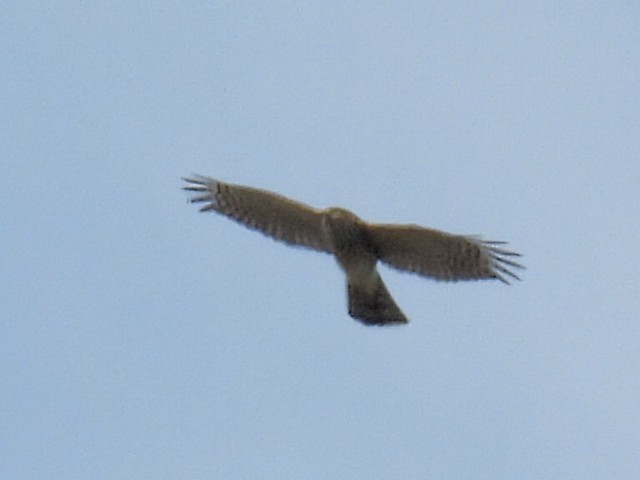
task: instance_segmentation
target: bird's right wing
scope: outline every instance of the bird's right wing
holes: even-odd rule
[[[182,179],[189,183],[183,189],[198,193],[188,201],[192,203],[205,202],[200,211],[207,211],[212,210],[229,217],[251,229],[259,231],[275,239],[291,245],[301,246],[325,252],[331,252],[322,229],[322,215],[318,210],[275,193],[239,185],[224,183],[208,177],[194,175],[193,177]]]
[[[392,267],[435,279],[452,281],[496,278],[508,284],[507,277],[520,279],[512,270],[525,268],[509,258],[520,255],[500,247],[506,242],[492,241],[484,241],[476,237],[457,235],[413,225],[399,225],[367,224],[370,241],[380,260]]]

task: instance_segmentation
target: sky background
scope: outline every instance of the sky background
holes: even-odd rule
[[[640,479],[640,5],[637,1],[523,2],[360,2],[312,1],[234,2],[27,1],[4,1],[0,23],[0,155],[2,167],[0,277],[0,470],[6,479],[602,479]],[[413,223],[510,242],[528,268],[510,288],[497,282],[443,284],[381,268],[387,286],[412,322],[404,328],[367,328],[347,316],[344,277],[330,256],[286,247],[213,214],[199,214],[181,189],[180,177],[194,173],[272,190],[318,207],[341,205],[372,221]]]

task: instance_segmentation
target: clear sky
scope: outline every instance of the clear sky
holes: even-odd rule
[[[606,479],[640,479],[640,6],[637,1],[523,2],[356,2],[314,1],[235,2],[23,1],[3,2],[0,36],[0,154],[2,169],[0,276],[0,470],[5,479]],[[342,205],[368,220],[411,223],[502,240],[524,255],[523,281],[509,287],[496,282],[443,284],[381,268],[387,286],[412,322],[404,328],[367,328],[347,317],[344,278],[331,257],[278,244],[214,214],[200,215],[181,190],[180,177],[193,172],[273,190],[318,207]]]

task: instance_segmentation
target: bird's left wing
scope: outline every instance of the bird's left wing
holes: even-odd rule
[[[505,242],[493,241],[484,241],[476,237],[457,235],[413,225],[368,224],[369,239],[380,260],[392,267],[440,280],[452,281],[495,278],[509,284],[507,278],[519,279],[512,269],[523,269],[524,267],[510,258],[521,255],[502,248]]]
[[[205,202],[200,211],[208,211],[212,210],[229,217],[251,229],[257,230],[277,240],[293,245],[301,246],[325,252],[330,252],[322,227],[322,216],[321,212],[306,205],[289,199],[278,194],[259,189],[226,183],[204,176],[195,175],[191,177],[182,179],[188,183],[183,189],[198,194],[190,199],[191,203]]]

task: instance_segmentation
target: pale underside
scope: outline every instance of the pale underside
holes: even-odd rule
[[[380,261],[398,270],[412,272],[425,277],[446,281],[494,279],[507,283],[509,279],[520,279],[512,270],[525,268],[512,259],[521,255],[505,249],[502,241],[483,241],[479,237],[456,235],[415,225],[378,224],[365,222],[349,211],[338,208],[318,210],[275,193],[249,187],[219,182],[211,178],[196,175],[183,180],[189,183],[183,189],[196,193],[189,202],[204,204],[200,211],[215,211],[251,228],[290,245],[300,246],[334,255],[347,276],[348,307],[350,316],[368,325],[404,324],[408,321],[389,293],[376,268],[376,262]]]

